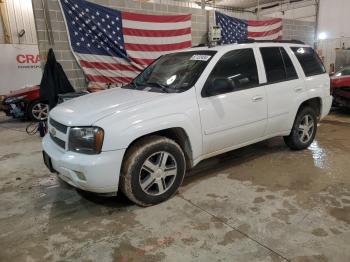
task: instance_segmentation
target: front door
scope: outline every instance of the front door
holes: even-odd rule
[[[259,86],[258,70],[253,49],[248,48],[231,51],[223,55],[217,63],[208,78],[202,90],[201,95],[198,100],[202,125],[203,135],[203,148],[204,154],[209,154],[220,151],[252,141],[263,136],[267,121],[267,113],[266,94],[264,86]],[[227,87],[228,82],[232,87]],[[225,88],[221,87],[226,84]]]

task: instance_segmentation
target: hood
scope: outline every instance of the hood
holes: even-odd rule
[[[159,97],[166,95],[167,94],[152,92],[119,88],[115,88],[108,90],[81,96],[81,97],[76,98],[58,105],[50,111],[50,117],[63,124],[69,126],[78,126],[91,125],[97,121],[112,114],[125,110],[131,107],[155,100]]]
[[[24,95],[30,92],[39,90],[40,89],[39,86],[31,86],[29,87],[25,87],[17,90],[11,91],[9,92],[11,93],[6,94],[6,97],[12,97],[22,95]]]

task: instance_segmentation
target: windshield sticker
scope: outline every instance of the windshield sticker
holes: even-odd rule
[[[208,61],[211,57],[212,56],[206,55],[193,55],[190,59],[190,60],[203,61]]]

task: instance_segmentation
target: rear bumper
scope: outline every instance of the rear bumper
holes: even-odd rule
[[[333,97],[329,95],[330,96],[323,97],[322,102],[322,106],[321,119],[325,117],[330,111],[332,104]]]
[[[117,192],[121,165],[125,150],[121,150],[102,152],[97,155],[86,155],[63,150],[54,143],[48,135],[46,135],[43,140],[43,150],[50,156],[53,169],[58,172],[58,177],[73,186],[80,189],[92,192],[101,193],[108,193]]]

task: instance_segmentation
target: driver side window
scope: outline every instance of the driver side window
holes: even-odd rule
[[[253,50],[254,49],[249,48],[245,49],[239,49],[231,51],[222,56],[215,66],[213,70],[209,76],[205,84],[202,92],[202,96],[205,97],[213,96],[225,93],[232,92],[255,87],[259,85],[259,81],[257,67]]]

